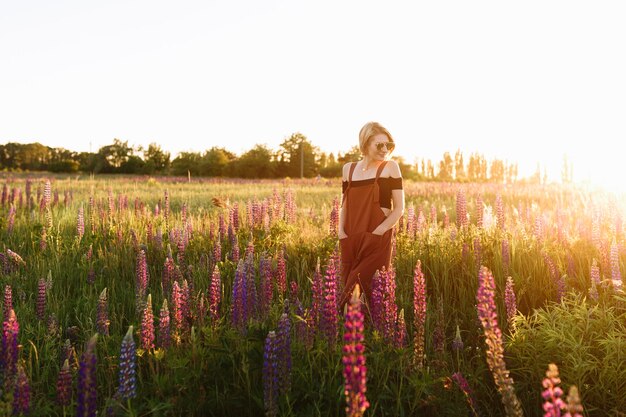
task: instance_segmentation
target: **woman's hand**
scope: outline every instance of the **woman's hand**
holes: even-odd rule
[[[339,230],[338,235],[339,240],[341,240],[348,237],[348,236],[343,230]]]
[[[372,234],[381,236],[387,231],[385,230],[379,226],[371,232],[373,233]]]

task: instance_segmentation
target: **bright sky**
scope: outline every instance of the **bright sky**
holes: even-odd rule
[[[626,3],[622,1],[449,1],[407,2],[258,0],[242,1],[32,1],[6,1],[0,4],[0,143],[38,141],[46,145],[80,151],[94,151],[118,138],[137,146],[156,142],[174,155],[180,151],[202,151],[218,145],[240,154],[261,142],[275,149],[291,133],[300,131],[324,151],[344,151],[357,144],[359,128],[369,120],[381,121],[395,137],[398,153],[409,161],[424,157],[439,161],[444,151],[462,150],[466,158],[473,152],[518,162],[522,174],[532,173],[540,162],[552,179],[559,179],[564,153],[574,164],[574,179],[611,185],[618,184],[622,159],[618,146],[626,137]]]

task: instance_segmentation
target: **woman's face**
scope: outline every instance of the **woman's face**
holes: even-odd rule
[[[394,149],[395,145],[393,142],[389,141],[389,138],[384,133],[380,133],[375,135],[370,138],[369,143],[366,149],[366,154],[370,159],[377,160],[384,160],[387,156]]]

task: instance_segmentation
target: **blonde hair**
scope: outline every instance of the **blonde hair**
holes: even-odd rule
[[[374,136],[378,134],[383,134],[387,136],[390,142],[394,142],[393,138],[387,129],[377,122],[367,122],[361,129],[359,135],[359,147],[362,154],[366,154],[366,149],[369,144],[370,139]]]

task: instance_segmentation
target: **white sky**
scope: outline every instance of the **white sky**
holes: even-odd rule
[[[444,151],[462,150],[466,158],[473,152],[519,162],[521,174],[529,174],[541,162],[552,179],[559,179],[564,153],[574,164],[574,178],[613,185],[623,162],[619,145],[626,135],[626,1],[416,1],[408,2],[330,1],[91,1],[0,1],[0,143],[38,141],[46,145],[80,151],[96,150],[118,138],[135,145],[156,142],[174,155],[181,150],[202,151],[217,144],[239,154],[262,142],[275,149],[288,135],[299,130],[324,151],[344,151],[357,144],[359,128],[369,120],[378,120],[390,130],[397,143],[397,152],[409,161],[423,157],[439,161]]]

